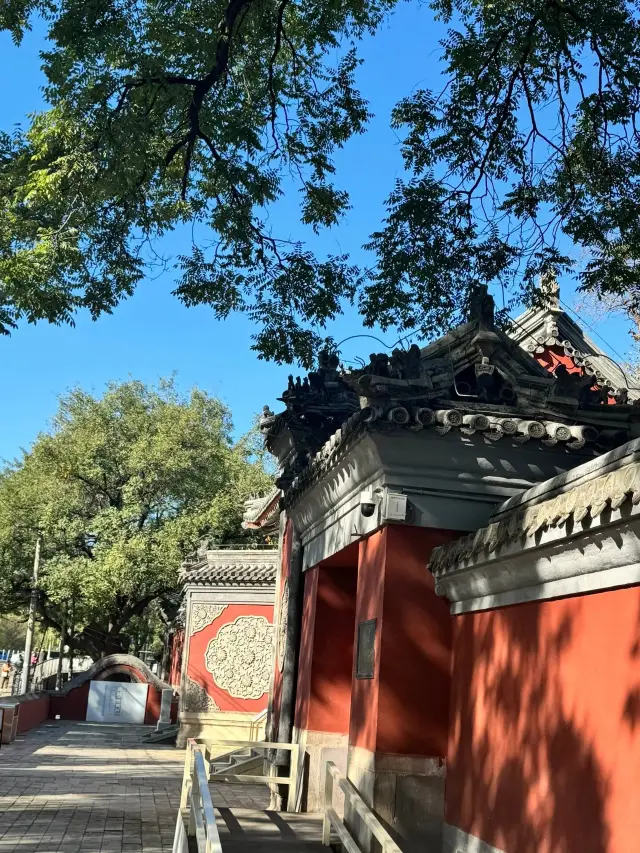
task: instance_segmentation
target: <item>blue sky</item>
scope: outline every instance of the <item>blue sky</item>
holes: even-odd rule
[[[237,433],[244,432],[264,403],[272,405],[285,387],[289,369],[258,360],[250,348],[253,329],[246,317],[236,316],[217,322],[208,308],[184,308],[172,294],[176,274],[171,270],[158,277],[152,272],[132,298],[95,322],[81,315],[74,327],[57,327],[42,323],[35,326],[24,325],[9,337],[0,338],[0,398],[3,402],[0,424],[0,459],[11,459],[30,444],[55,412],[57,396],[76,385],[100,394],[106,382],[133,377],[150,383],[175,373],[178,385],[185,390],[195,384],[221,397],[231,408]],[[365,261],[361,246],[380,223],[384,210],[384,199],[402,170],[398,139],[389,126],[390,111],[398,100],[419,85],[435,86],[441,28],[433,22],[429,9],[415,1],[400,5],[392,18],[375,37],[366,39],[361,52],[365,61],[358,74],[359,84],[375,115],[367,133],[350,141],[337,158],[338,180],[351,194],[352,208],[340,226],[310,241],[319,252],[350,252],[356,260]],[[42,107],[39,51],[43,45],[42,30],[37,26],[16,49],[7,33],[0,33],[0,76],[5,82],[0,99],[0,129],[9,130],[29,113]],[[288,195],[277,204],[272,214],[275,234],[298,239],[311,236],[298,223],[296,198]],[[337,340],[369,330],[363,329],[355,311],[350,311],[326,329]],[[629,348],[625,324],[614,318],[597,329],[619,352]],[[341,349],[344,358],[367,354],[380,345],[364,339],[350,341]],[[179,255],[187,246],[177,232],[163,242],[162,254]],[[380,336],[391,344],[399,337],[390,330]],[[570,302],[574,300],[568,288],[563,288],[563,297]]]

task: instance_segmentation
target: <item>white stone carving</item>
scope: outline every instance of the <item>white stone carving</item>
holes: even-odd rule
[[[186,687],[184,699],[184,710],[191,712],[201,712],[216,711],[220,709],[216,702],[208,693],[205,688],[187,676],[186,683]]]
[[[192,635],[202,630],[209,625],[222,614],[222,612],[226,609],[227,605],[204,603],[197,602],[192,605],[191,616],[191,626],[190,634]]]
[[[222,626],[215,637],[210,641],[205,656],[205,666],[212,675],[217,686],[225,690],[234,698],[249,699],[258,699],[268,691],[271,679],[273,644],[273,626],[265,617],[249,615],[239,617],[233,622]]]
[[[288,580],[285,579],[280,608],[278,642],[277,658],[279,671],[282,672],[284,664],[288,626],[289,612],[289,587]]]

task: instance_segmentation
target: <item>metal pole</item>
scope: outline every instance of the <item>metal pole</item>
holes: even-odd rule
[[[63,661],[66,635],[67,609],[67,602],[65,601],[62,606],[62,619],[58,659],[57,666],[57,670],[55,686],[55,690],[61,690],[62,686]]]
[[[30,662],[35,622],[35,616],[38,593],[37,589],[42,537],[38,536],[36,543],[33,571],[32,586],[24,653],[24,657],[21,688],[21,693],[24,694],[28,693],[30,672]]]
[[[75,630],[75,603],[73,597],[71,601],[70,631],[69,654],[69,681],[71,681],[73,677],[73,666],[74,652],[73,641]]]

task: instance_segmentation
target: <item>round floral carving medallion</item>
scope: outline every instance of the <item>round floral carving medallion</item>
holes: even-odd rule
[[[248,699],[257,699],[270,689],[273,646],[273,627],[264,617],[254,616],[240,616],[234,622],[222,626],[215,637],[209,642],[205,655],[205,666],[212,675],[217,686],[226,691],[235,698]]]

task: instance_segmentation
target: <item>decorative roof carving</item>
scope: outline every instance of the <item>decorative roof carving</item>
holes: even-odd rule
[[[424,407],[416,407],[411,410],[401,406],[368,407],[353,415],[323,446],[303,472],[294,479],[283,499],[285,506],[290,506],[345,455],[354,442],[367,432],[387,432],[403,428],[412,431],[431,430],[441,436],[453,431],[466,435],[481,433],[485,440],[493,442],[506,438],[521,443],[533,440],[549,447],[561,444],[569,451],[581,450],[585,445],[591,445],[601,453],[628,441],[628,430],[619,428],[601,429],[588,425],[567,425],[559,422],[504,416],[459,408],[435,410]]]
[[[368,364],[358,370],[340,370],[337,354],[321,353],[318,370],[304,380],[289,378],[289,386],[281,398],[287,408],[278,415],[267,412],[260,423],[268,449],[278,457],[282,471],[276,484],[283,490],[283,506],[288,506],[336,461],[363,432],[404,428],[416,430],[427,428],[441,434],[455,429],[466,435],[479,432],[490,442],[509,435],[518,441],[539,440],[549,447],[563,442],[568,450],[580,449],[590,442],[598,453],[628,441],[630,422],[640,419],[640,410],[631,410],[625,390],[618,391],[617,406],[608,406],[610,395],[617,392],[604,381],[600,390],[594,391],[592,379],[558,370],[554,376],[523,347],[494,326],[494,303],[486,288],[479,288],[472,301],[469,321],[426,347],[370,355]],[[549,307],[551,322],[559,311]],[[551,305],[558,296],[550,294]]]
[[[463,562],[487,560],[501,545],[535,535],[541,529],[553,527],[563,527],[571,520],[577,524],[588,516],[595,519],[606,510],[617,510],[628,500],[634,505],[640,504],[640,462],[633,462],[616,470],[585,482],[548,500],[532,506],[517,510],[495,522],[449,544],[434,548],[430,558],[429,568],[437,579],[456,568]]]
[[[245,501],[245,508],[242,525],[244,529],[251,528],[253,529],[257,528],[266,529],[277,528],[281,493],[280,489],[275,487],[266,495],[261,496]]]
[[[541,286],[544,295],[541,306],[529,309],[513,320],[513,325],[510,335],[525,351],[533,356],[543,354],[546,348],[555,347],[571,359],[576,365],[584,370],[585,375],[604,389],[610,389],[617,402],[621,404],[640,399],[640,387],[631,382],[620,366],[603,351],[571,318],[560,306],[560,291],[556,279],[550,279],[547,284],[543,282]],[[591,402],[598,402],[594,397]]]
[[[213,586],[274,587],[275,583],[278,563],[278,550],[274,549],[262,549],[240,550],[234,549],[206,550],[182,565],[181,578],[184,584],[197,584]]]

